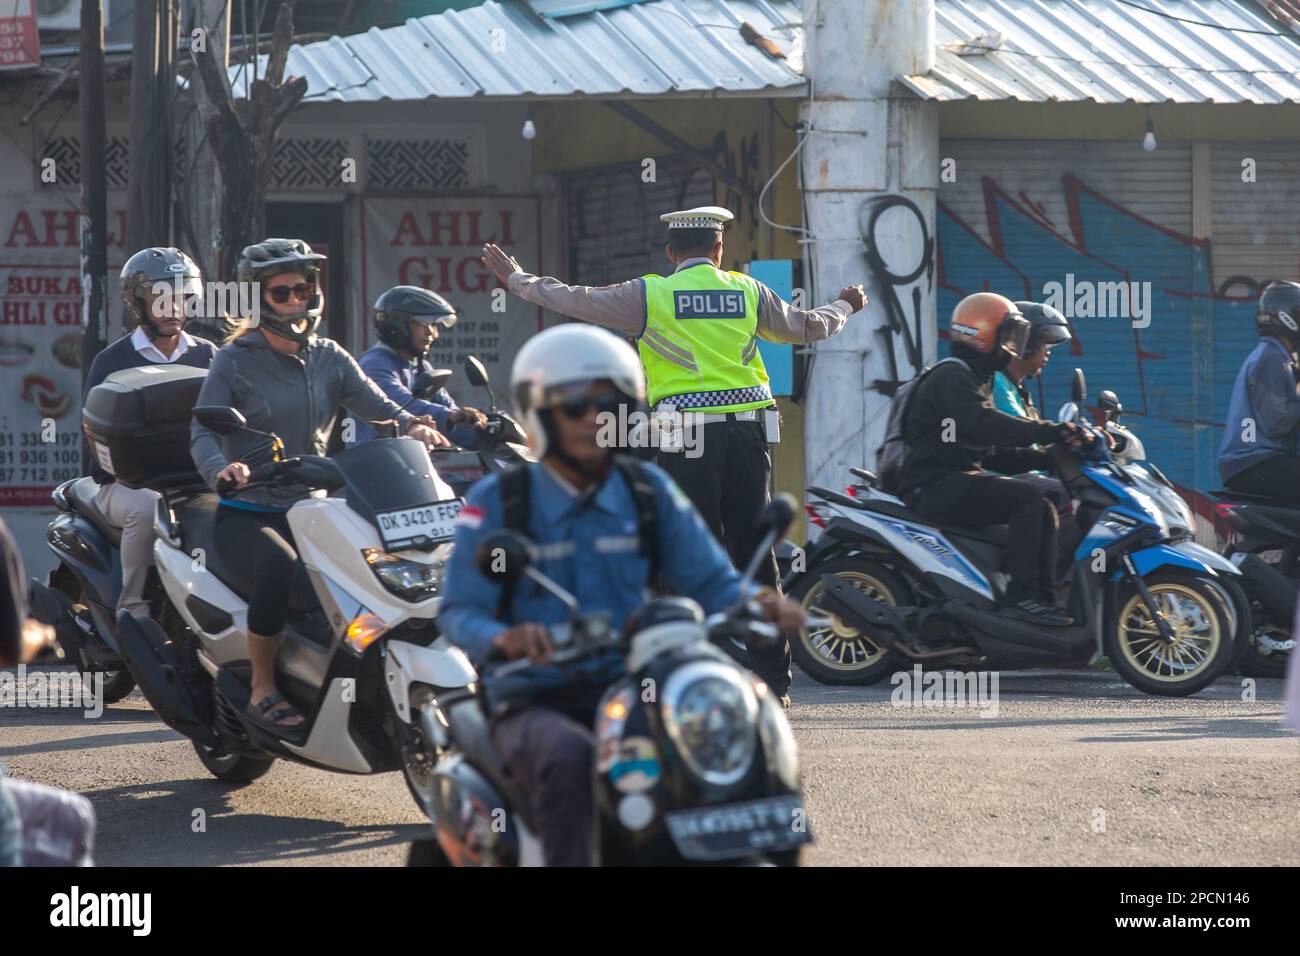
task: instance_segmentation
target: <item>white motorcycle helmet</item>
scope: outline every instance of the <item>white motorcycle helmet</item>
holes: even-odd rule
[[[580,323],[570,323],[546,329],[528,340],[518,352],[512,367],[511,384],[516,410],[521,416],[533,450],[539,458],[546,456],[551,423],[546,412],[595,380],[607,380],[639,409],[646,400],[645,376],[636,350],[616,335],[594,326]]]

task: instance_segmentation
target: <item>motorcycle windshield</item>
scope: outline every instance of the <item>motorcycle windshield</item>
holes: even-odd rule
[[[423,506],[453,498],[450,489],[439,478],[421,442],[404,439],[377,439],[357,445],[333,457],[347,482],[345,496],[350,508],[373,522],[379,514]]]

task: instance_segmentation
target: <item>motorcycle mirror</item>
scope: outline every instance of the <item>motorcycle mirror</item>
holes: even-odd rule
[[[487,387],[489,381],[488,374],[484,365],[476,356],[471,355],[466,358],[464,365],[465,374],[470,383],[477,387]]]
[[[1082,404],[1086,395],[1086,384],[1084,375],[1081,369],[1076,367],[1074,371],[1072,385],[1072,399],[1077,404]]]
[[[449,381],[453,373],[451,369],[433,369],[420,371],[416,376],[411,389],[412,394],[421,399],[429,399]]]
[[[201,425],[220,435],[231,435],[247,427],[247,421],[244,415],[232,406],[196,406],[193,410],[192,415]]]
[[[491,533],[482,540],[475,554],[476,567],[484,576],[500,584],[509,585],[524,575],[532,563],[532,544],[524,537],[514,532],[502,529]]]
[[[758,524],[759,531],[772,532],[775,537],[779,538],[783,536],[793,521],[796,511],[796,503],[792,496],[783,492],[778,494],[770,501],[761,514]]]

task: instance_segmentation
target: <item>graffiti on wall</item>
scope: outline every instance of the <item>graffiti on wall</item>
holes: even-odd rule
[[[885,354],[889,378],[873,380],[871,388],[891,397],[899,386],[914,377],[924,365],[923,338],[922,291],[918,281],[923,277],[928,288],[933,284],[935,241],[931,235],[924,215],[913,201],[901,195],[893,194],[864,202],[859,212],[859,225],[867,262],[885,310],[886,322],[878,331]],[[893,250],[887,248],[889,236],[912,235],[916,238],[913,260],[891,266],[887,259]],[[906,225],[901,229],[885,230],[881,221],[890,212],[906,217]],[[904,295],[909,299],[910,309],[904,307]]]
[[[1064,295],[1074,337],[1070,351],[1057,349],[1036,388],[1039,407],[1050,415],[1068,398],[1070,374],[1075,365],[1085,370],[1091,400],[1106,387],[1115,391],[1125,407],[1125,421],[1141,435],[1150,458],[1183,487],[1210,490],[1219,486],[1216,456],[1227,404],[1238,367],[1257,340],[1253,326],[1256,296],[1266,278],[1233,275],[1214,283],[1211,242],[1181,233],[1125,207],[1074,174],[1062,176],[1067,222],[1055,222],[1025,194],[1011,195],[992,177],[983,177],[980,184],[984,222],[969,222],[941,200],[937,208],[938,268],[937,315],[944,318],[963,295],[988,289],[1016,299],[1044,300],[1050,290]],[[1149,283],[1148,315],[1142,319],[1104,307],[1105,296],[1083,297],[1099,290],[1125,294]]]

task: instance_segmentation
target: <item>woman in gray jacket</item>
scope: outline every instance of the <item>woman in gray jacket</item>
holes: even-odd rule
[[[432,447],[450,444],[429,421],[404,412],[373,384],[348,352],[332,340],[315,335],[324,305],[317,278],[324,259],[301,240],[269,239],[243,249],[237,271],[240,283],[257,283],[261,312],[256,326],[246,325],[225,344],[213,361],[198,400],[199,405],[228,405],[241,411],[253,430],[276,433],[284,442],[284,455],[324,455],[340,404],[365,421],[398,419],[405,433]],[[224,552],[245,555],[255,568],[257,584],[249,597],[248,642],[252,670],[249,715],[281,732],[302,725],[304,716],[275,688],[274,653],[284,624],[298,559],[287,520],[287,511],[295,499],[265,488],[253,488],[220,502],[213,544]],[[200,473],[211,488],[224,479],[243,489],[253,467],[272,460],[272,450],[266,438],[247,432],[221,437],[194,421],[191,431],[191,454]]]

